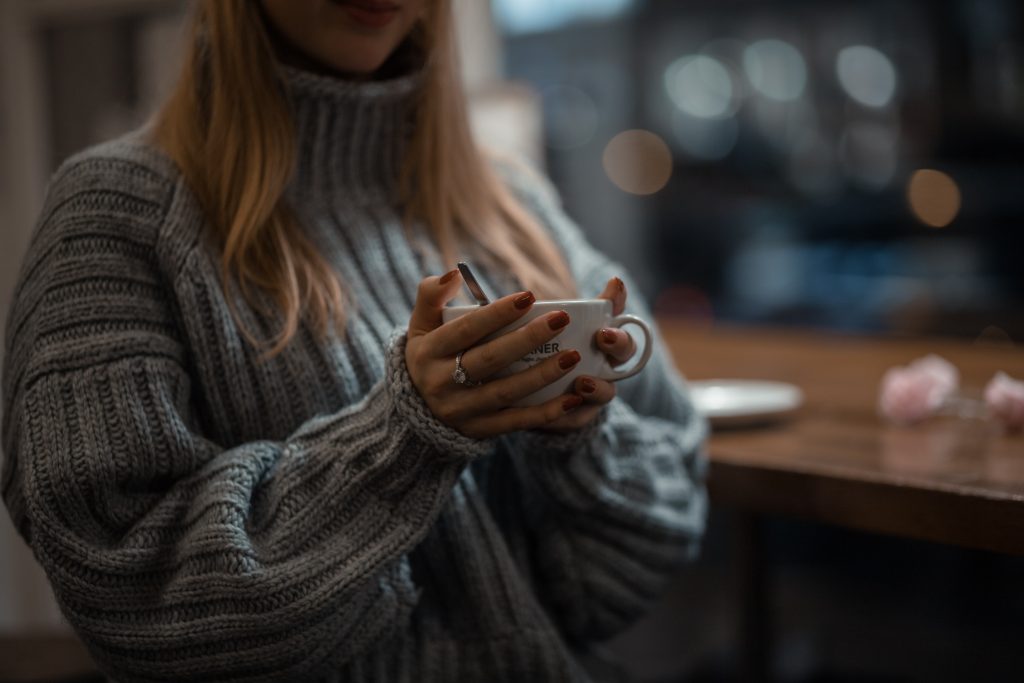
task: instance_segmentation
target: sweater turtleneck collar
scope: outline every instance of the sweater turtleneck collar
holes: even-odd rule
[[[297,136],[296,172],[289,192],[300,202],[343,202],[350,205],[384,202],[394,204],[398,198],[398,182],[401,165],[412,132],[414,108],[421,89],[423,75],[421,70],[388,80],[356,81],[283,66],[283,79],[292,104]]]

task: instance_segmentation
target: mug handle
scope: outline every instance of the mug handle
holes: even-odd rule
[[[640,372],[648,362],[653,350],[653,336],[647,323],[639,317],[629,314],[624,314],[616,317],[607,323],[606,327],[621,328],[630,323],[641,327],[645,337],[644,350],[640,358],[632,368],[622,371],[616,370],[608,364],[599,378],[610,381],[618,381],[632,376]]]

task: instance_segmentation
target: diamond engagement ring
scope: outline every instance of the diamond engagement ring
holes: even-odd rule
[[[466,386],[477,386],[481,384],[480,382],[475,382],[469,379],[465,369],[462,365],[462,359],[464,352],[459,352],[455,359],[455,368],[452,374],[452,379],[456,384]]]

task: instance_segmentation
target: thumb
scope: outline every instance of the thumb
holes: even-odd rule
[[[619,315],[624,311],[626,302],[627,294],[625,285],[619,277],[614,277],[609,280],[601,294],[596,298],[610,300],[613,304],[613,315]]]
[[[442,310],[448,302],[456,296],[461,280],[461,276],[458,270],[453,270],[440,277],[436,276],[427,277],[421,281],[418,287],[417,296],[409,323],[408,333],[410,337],[422,335],[434,330],[442,324]]]

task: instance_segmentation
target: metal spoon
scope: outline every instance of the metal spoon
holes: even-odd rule
[[[460,261],[457,265],[462,275],[464,283],[471,294],[481,306],[488,305],[490,301],[480,284],[473,274],[468,264]]]

